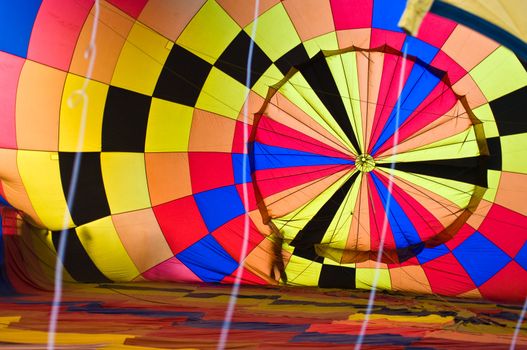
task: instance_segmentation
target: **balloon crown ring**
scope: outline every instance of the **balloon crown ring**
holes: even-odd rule
[[[375,162],[372,156],[368,154],[362,154],[357,157],[355,161],[355,165],[358,170],[362,172],[368,172],[372,171],[375,167]]]

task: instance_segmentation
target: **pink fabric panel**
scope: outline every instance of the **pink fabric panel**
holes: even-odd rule
[[[422,23],[417,36],[420,39],[438,48],[441,48],[455,28],[457,23],[440,16],[430,13],[428,13],[425,17]]]
[[[382,47],[386,45],[390,47],[400,51],[405,40],[406,34],[382,29],[372,28],[370,43],[370,48],[375,48]]]
[[[28,50],[28,59],[41,63],[66,71],[69,69],[70,64],[75,47],[81,30],[94,2],[93,0],[64,1],[62,0],[44,0],[36,18]]]
[[[143,273],[142,276],[148,280],[157,281],[197,282],[202,282],[202,280],[198,277],[187,267],[180,261],[175,257],[174,257],[154,267]]]
[[[16,100],[18,80],[25,60],[17,56],[11,55],[4,52],[0,52],[0,117],[0,148],[17,149],[16,134]]]
[[[431,66],[447,72],[449,81],[452,85],[454,84],[467,74],[467,71],[444,52],[440,50],[434,58],[432,62],[431,61]]]
[[[331,6],[336,30],[340,30],[358,28],[367,28],[371,27],[373,6],[373,0],[331,0]]]

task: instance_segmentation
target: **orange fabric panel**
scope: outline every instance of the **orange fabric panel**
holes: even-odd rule
[[[235,120],[228,118],[209,112],[197,109],[195,109],[192,118],[192,124],[190,132],[189,144],[188,148],[190,152],[196,151],[207,152],[229,152],[231,151],[236,122]]]
[[[361,28],[359,29],[354,29],[337,31],[337,39],[339,44],[339,48],[344,49],[349,47],[354,46],[361,48],[369,48],[370,46],[371,28]]]
[[[497,43],[478,33],[461,25],[458,25],[451,34],[441,49],[467,71],[469,71],[500,46]]]
[[[474,109],[488,102],[487,100],[477,85],[469,74],[467,74],[453,85],[452,89],[456,94],[461,95],[466,97],[467,102],[471,109]]]
[[[322,35],[334,30],[333,16],[330,5],[329,0],[283,0],[282,2],[288,14],[291,19],[300,38],[303,41]]]
[[[394,268],[390,269],[391,283],[393,290],[401,290],[419,293],[432,293],[428,280],[424,271],[420,265],[412,265],[398,268]]]
[[[18,148],[22,149],[52,151],[58,151],[58,137],[60,108],[63,89],[66,77],[66,72],[55,69],[30,61],[26,61],[22,70],[19,82],[17,94],[16,113],[16,127]]]
[[[170,258],[174,255],[165,239],[160,227],[151,208],[142,210],[115,215],[112,216],[112,220],[120,239],[128,254],[137,268],[141,273]]]
[[[96,54],[92,79],[109,84],[110,84],[121,50],[130,31],[135,21],[123,12],[108,3],[104,2],[100,5],[99,20],[99,24],[97,28],[96,42]],[[94,10],[92,9],[79,36],[70,67],[70,72],[83,76],[87,74],[89,60],[84,57],[85,53],[89,46],[94,18]]]
[[[238,24],[242,28],[248,25],[253,22],[254,16],[254,2],[245,2],[241,7],[240,0],[216,0],[220,5]],[[258,12],[259,16],[260,15],[281,1],[279,0],[262,0],[258,3],[260,4]]]
[[[502,172],[495,202],[505,207],[527,216],[527,207],[525,204],[525,193],[527,193],[527,175],[525,174]]]
[[[191,185],[188,158],[188,154],[184,153],[145,153],[145,159],[146,169],[150,198],[153,206],[157,205],[192,194],[192,189]]]
[[[139,21],[158,32],[169,39],[175,42],[186,26],[203,5],[207,1],[203,0],[195,0],[191,1],[185,0],[173,0],[169,1],[163,0],[150,0],[145,6],[139,17]]]

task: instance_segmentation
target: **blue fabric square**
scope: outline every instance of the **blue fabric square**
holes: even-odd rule
[[[0,36],[0,51],[4,51],[22,57],[26,57],[30,39],[35,19],[41,4],[42,0],[22,0],[20,1],[0,1],[0,32],[10,34]]]
[[[526,242],[517,254],[514,259],[516,262],[526,270],[527,270],[527,242]]]
[[[402,32],[402,30],[398,27],[398,23],[406,6],[406,0],[376,0],[372,3],[374,4],[373,12],[372,27],[377,28],[390,30],[398,32]]]
[[[233,273],[239,265],[223,248],[216,240],[213,236],[209,234],[183,251],[176,255],[176,257],[205,282],[220,282],[224,277]]]
[[[421,264],[423,264],[430,261],[440,257],[450,252],[450,250],[443,244],[440,245],[432,248],[424,248],[417,256],[417,258]]]
[[[237,216],[241,215],[245,212],[243,203],[237,191],[235,186],[226,186],[195,194],[193,194],[201,214],[210,233],[211,232]]]
[[[452,252],[470,276],[478,288],[493,276],[507,264],[511,261],[511,258],[494,244],[480,233],[476,232],[468,238],[456,248]]]
[[[430,63],[436,55],[439,49],[421,40],[411,36],[407,36],[404,43],[403,48],[405,44],[406,46],[407,54],[414,56],[423,61],[427,63]]]
[[[0,197],[0,205],[11,207],[13,207],[7,202],[8,201],[1,196]]]
[[[247,159],[246,160],[246,169],[243,168],[243,160],[244,154],[232,154],[232,159],[233,169],[235,184],[243,184],[243,175],[245,169],[246,182],[252,182],[251,174],[250,161],[250,157],[246,154]]]

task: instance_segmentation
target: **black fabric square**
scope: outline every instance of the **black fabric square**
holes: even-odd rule
[[[232,77],[244,85],[246,84],[246,71],[250,44],[252,40],[248,34],[243,31],[242,30],[230,44],[218,59],[215,64],[216,67]],[[253,52],[251,69],[250,86],[252,87],[269,67],[271,66],[272,62],[256,43],[253,46]]]
[[[489,150],[490,154],[487,163],[487,169],[497,170],[501,171],[502,167],[502,155],[500,139],[498,136],[493,138],[488,138],[487,143]]]
[[[151,97],[131,91],[112,86],[110,86],[107,97],[105,106],[102,133],[102,151],[129,152],[144,152],[144,146],[145,142],[147,125],[151,101]]]
[[[292,67],[305,63],[310,60],[310,58],[303,44],[299,44],[281,57],[274,63],[282,73],[282,74],[286,75]]]
[[[85,153],[79,153],[79,165],[78,176],[72,203],[68,202],[68,206],[73,220],[76,225],[81,225],[110,215],[110,210],[105,191],[102,176],[100,157],[100,153],[96,152],[87,152]],[[69,193],[76,153],[70,152],[59,152],[59,164],[61,176],[61,180],[64,194],[67,199]]]
[[[90,283],[108,283],[112,281],[105,276],[96,266],[87,253],[79,239],[75,230],[74,229],[70,229],[64,232],[60,231],[52,231],[52,239],[54,246],[57,251],[59,250],[59,244],[62,234],[66,234],[66,243],[62,260],[63,265],[72,278],[79,282]]]
[[[212,67],[209,63],[175,43],[172,49],[159,76],[153,96],[162,99],[193,107],[198,98],[202,88]]]
[[[519,89],[490,102],[489,104],[492,110],[497,124],[500,136],[523,133],[527,132],[527,124],[526,120],[527,116],[527,87]]]
[[[355,284],[356,270],[353,268],[339,266],[329,265],[324,264],[322,267],[321,272],[319,277],[318,286],[322,288],[336,288],[351,289],[355,288]]]
[[[318,256],[313,245],[309,245],[311,246],[305,246],[295,247],[294,252],[293,250],[293,255],[301,257],[312,261],[316,261],[320,262],[324,259],[322,257]]]

